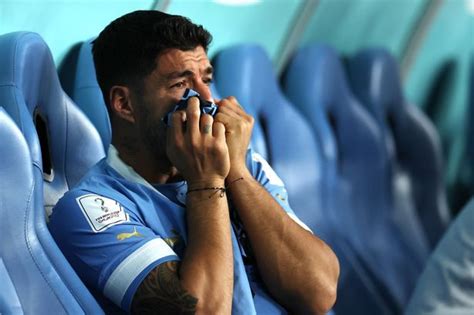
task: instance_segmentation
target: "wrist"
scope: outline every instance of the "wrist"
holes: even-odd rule
[[[230,167],[229,173],[226,178],[226,183],[233,181],[233,180],[243,176],[245,177],[247,176],[251,176],[250,172],[245,163],[241,163],[237,164],[231,164]]]
[[[216,178],[218,179],[212,178],[214,179],[208,179],[196,181],[188,184],[186,196],[187,195],[189,199],[190,195],[194,196],[193,199],[202,199],[205,195],[209,199],[215,196],[222,198],[225,196],[226,191],[225,184],[225,180],[222,178]]]
[[[225,178],[219,177],[207,177],[209,178],[188,180],[187,182],[188,190],[198,189],[206,187],[224,187],[225,185]]]
[[[250,172],[247,168],[246,166],[242,168],[237,168],[233,170],[231,166],[231,170],[225,180],[226,187],[228,185],[229,185],[240,178],[245,179],[252,177],[251,173]]]

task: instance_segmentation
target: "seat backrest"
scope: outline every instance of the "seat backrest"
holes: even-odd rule
[[[427,254],[414,247],[410,239],[403,234],[393,216],[393,205],[390,198],[391,188],[389,173],[389,162],[386,158],[384,139],[375,121],[353,96],[349,88],[341,60],[334,50],[324,45],[313,44],[298,50],[290,62],[285,74],[283,82],[284,89],[289,98],[303,113],[310,121],[321,146],[329,149],[323,150],[327,161],[335,161],[327,169],[335,174],[327,174],[339,178],[337,194],[332,193],[333,199],[345,194],[350,202],[346,209],[330,209],[334,222],[363,259],[366,266],[386,287],[400,309],[406,302],[420,272]]]
[[[290,201],[297,214],[307,225],[316,231],[321,215],[322,207],[320,190],[322,162],[320,152],[309,125],[302,116],[284,97],[278,86],[271,62],[265,52],[260,46],[248,44],[236,46],[220,51],[213,60],[215,84],[220,94],[224,96],[234,95],[239,102],[255,119],[255,126],[259,126],[263,132],[260,136],[254,132],[254,137],[258,137],[267,149],[267,159],[285,183],[289,194]]]
[[[65,91],[85,114],[96,128],[100,135],[106,152],[111,141],[111,128],[109,116],[103,97],[102,93],[97,81],[95,68],[92,53],[93,38],[82,43],[70,52],[68,57],[66,58],[68,62],[63,62],[60,67],[59,71],[60,75],[60,79],[63,85]]]
[[[384,179],[385,166],[386,162],[383,158],[382,141],[380,133],[374,122],[369,116],[359,105],[349,91],[344,73],[338,55],[330,48],[325,46],[313,45],[299,50],[292,59],[284,75],[283,84],[286,93],[289,98],[311,122],[316,137],[322,147],[325,159],[327,172],[326,177],[335,177],[347,185],[350,192],[352,202],[365,205],[365,209],[356,215],[366,224],[379,221],[388,210],[386,197],[388,193]],[[354,213],[347,213],[343,217],[339,216],[338,221],[354,219]],[[352,221],[346,228],[354,228]],[[374,211],[374,205],[378,205],[378,211]]]
[[[0,102],[20,128],[26,139],[30,148],[32,159],[42,168],[45,180],[44,187],[44,200],[47,213],[51,210],[59,198],[83,176],[91,166],[105,156],[101,140],[96,130],[87,118],[75,105],[63,91],[59,82],[55,66],[48,46],[38,34],[29,32],[16,32],[0,36]],[[35,122],[39,137],[39,142],[35,128],[31,121]]]
[[[2,233],[2,240],[0,244],[0,278],[3,279],[0,302],[0,313],[12,314],[71,314],[102,313],[100,308],[75,274],[52,239],[47,229],[44,215],[42,185],[42,171],[38,164],[33,160],[27,143],[21,132],[4,110],[0,106],[0,229]]]
[[[220,68],[219,75],[214,74],[214,82],[213,86],[215,92],[222,97],[235,96],[239,96],[239,101],[246,111],[246,112],[256,118],[252,133],[250,146],[263,157],[268,160],[269,158],[269,150],[267,141],[262,122],[258,118],[259,113],[257,112],[258,108],[253,105],[253,102],[248,102],[248,92],[246,92],[246,88],[241,86],[241,84],[231,84],[228,79],[225,78],[224,73],[228,71],[239,71],[234,64],[234,66],[226,61],[223,63],[219,61],[221,55],[234,54],[233,50],[243,49],[242,46],[235,46],[228,49],[222,51],[215,55],[212,61],[213,66],[219,63],[221,64]],[[241,69],[241,73],[245,73],[245,71],[252,71],[252,69]],[[221,82],[218,82],[219,77]]]
[[[404,96],[399,75],[397,62],[386,49],[373,48],[361,52],[349,60],[347,68],[353,91],[360,101],[370,112],[377,122],[379,127],[394,145],[388,157],[393,163],[392,171],[395,180],[406,174],[406,178],[402,183],[404,187],[394,187],[407,190],[412,196],[415,208],[413,212],[409,213],[403,209],[395,209],[404,213],[400,223],[413,232],[412,237],[413,242],[425,242],[422,238],[427,237],[432,249],[444,232],[449,222],[449,214],[443,180],[443,168],[440,140],[434,127],[427,117],[415,106],[408,104]],[[423,235],[415,235],[416,231],[424,231]]]

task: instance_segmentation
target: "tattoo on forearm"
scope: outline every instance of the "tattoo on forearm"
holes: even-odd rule
[[[134,297],[132,305],[132,314],[194,314],[195,312],[198,299],[187,292],[181,285],[177,276],[178,263],[175,261],[171,261],[159,265],[149,273],[138,289]]]

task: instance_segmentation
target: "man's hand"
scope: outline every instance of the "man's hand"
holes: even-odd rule
[[[176,275],[179,279],[179,286],[173,286],[175,279],[167,283],[161,282],[166,288],[167,300],[161,299],[159,290],[153,289],[152,297],[147,306],[159,310],[164,303],[177,313],[184,314],[183,305],[188,311],[195,305],[196,314],[231,314],[233,287],[233,256],[228,201],[226,195],[214,194],[205,190],[223,186],[230,169],[229,151],[226,142],[224,125],[213,120],[212,115],[200,115],[199,101],[195,96],[188,100],[187,111],[178,111],[173,114],[170,127],[167,133],[167,153],[170,160],[188,182],[188,193],[186,199],[186,210],[188,242]],[[142,310],[145,300],[138,294],[136,310]],[[165,272],[164,277],[172,275],[166,268],[157,268],[156,275],[160,270]],[[151,280],[145,280],[144,286],[155,283]],[[141,290],[143,296],[145,290]]]
[[[246,172],[248,172],[246,165],[246,154],[249,144],[254,122],[253,117],[245,112],[233,96],[215,102],[220,107],[215,117],[215,122],[222,123],[225,127],[225,134],[227,146],[229,151],[230,163],[230,170],[227,178],[230,180],[234,180],[239,177],[240,177]]]
[[[221,182],[226,178],[229,172],[230,166],[228,147],[226,143],[225,127],[223,123],[214,120],[212,116],[205,114],[201,115],[199,105],[199,100],[195,97],[188,99],[188,105],[186,112],[182,111],[175,112],[172,116],[172,122],[167,134],[167,153],[170,160],[188,182],[188,186],[216,183]]]

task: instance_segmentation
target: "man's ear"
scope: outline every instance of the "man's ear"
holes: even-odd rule
[[[131,100],[131,92],[129,88],[124,86],[113,86],[110,90],[109,95],[109,99],[111,108],[114,114],[123,119],[131,123],[135,123],[134,111],[133,106]]]

